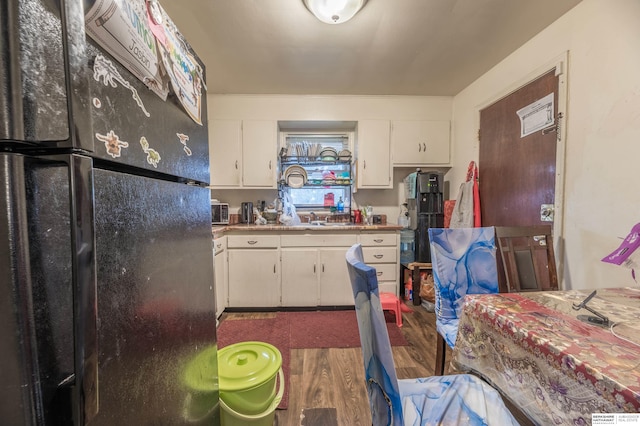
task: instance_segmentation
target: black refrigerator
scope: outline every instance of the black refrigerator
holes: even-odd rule
[[[219,424],[216,390],[212,391],[210,410],[191,413],[191,391],[184,382],[184,371],[197,353],[216,344],[216,326],[210,198],[207,118],[204,66],[156,1],[140,0],[4,0],[0,4],[0,342],[0,423],[10,425],[134,425]],[[129,58],[119,55],[113,40],[136,53]],[[102,28],[111,41],[89,31],[90,22]],[[146,44],[146,57],[134,44]]]

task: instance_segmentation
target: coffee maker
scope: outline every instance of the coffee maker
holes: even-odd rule
[[[415,193],[407,194],[408,200],[408,207],[411,227],[415,233],[415,262],[431,263],[431,257],[428,233],[428,228],[442,228],[444,225],[444,177],[442,173],[436,172],[423,172],[418,170],[415,177],[415,185],[410,187],[415,189]]]

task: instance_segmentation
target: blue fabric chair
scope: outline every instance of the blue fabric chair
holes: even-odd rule
[[[465,295],[472,294],[497,293],[499,289],[498,283],[496,257],[495,227],[478,227],[476,228],[429,228],[428,233],[430,244],[433,275],[434,279],[436,326],[438,333],[438,337],[435,374],[440,375],[444,374],[445,343],[453,349],[457,337],[459,317],[461,313]]]
[[[498,392],[479,378],[467,374],[398,380],[396,373],[391,346],[380,301],[376,271],[374,268],[364,263],[360,244],[356,244],[349,249],[346,255],[347,265],[354,297],[362,349],[367,389],[373,426],[396,425],[410,425],[410,426],[443,424],[460,425],[492,425],[505,426],[518,424],[504,404]]]

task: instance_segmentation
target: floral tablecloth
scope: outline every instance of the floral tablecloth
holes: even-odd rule
[[[591,425],[591,413],[640,412],[640,289],[632,288],[598,289],[597,294],[587,305],[608,317],[614,328],[595,325],[579,320],[577,315],[591,315],[587,310],[572,310],[572,303],[581,303],[592,291],[582,290],[470,295],[466,297],[453,356],[453,366],[460,371],[473,371],[483,376],[498,388],[535,422],[544,425]]]

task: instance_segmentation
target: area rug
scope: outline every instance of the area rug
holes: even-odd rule
[[[227,320],[222,321],[217,330],[217,336],[218,348],[221,349],[229,345],[241,342],[252,341],[266,342],[276,347],[281,352],[285,386],[283,397],[277,408],[285,410],[288,406],[290,367],[290,337],[289,322],[288,318],[276,317],[267,319],[249,319]]]
[[[301,349],[312,348],[348,348],[361,346],[355,310],[341,310],[339,311],[316,311],[294,312],[280,312],[276,315],[280,318],[289,318],[291,336],[291,348]],[[408,343],[395,323],[393,315],[386,318],[388,333],[392,346],[406,346]]]

